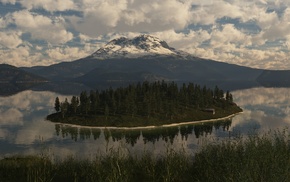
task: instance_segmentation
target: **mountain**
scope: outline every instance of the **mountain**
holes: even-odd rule
[[[272,87],[273,85],[276,87],[285,87],[285,86],[289,87],[290,85],[290,71],[288,70],[264,70],[259,76],[257,79],[257,80],[262,86],[267,87]]]
[[[44,67],[21,68],[24,70],[34,74],[39,75],[53,81],[70,81],[85,82],[108,81],[142,81],[146,80],[151,81],[159,80],[176,81],[237,81],[241,82],[246,81],[267,81],[268,77],[265,70],[252,68],[205,59],[199,58],[185,52],[177,50],[171,47],[164,41],[150,35],[141,35],[132,39],[123,37],[112,40],[92,54],[84,58],[70,62],[64,62]],[[270,77],[275,74],[275,80],[279,79],[280,72],[275,71],[271,71]],[[286,72],[290,74],[290,71],[284,71]]]
[[[22,69],[6,64],[0,64],[0,83],[24,83],[41,82],[45,82],[46,80],[46,79],[42,77],[22,70]]]
[[[76,78],[76,80],[84,82],[84,81],[88,82],[101,81],[105,80],[110,81],[132,81],[147,80],[152,81],[156,80],[189,81],[209,80],[213,81],[222,80],[232,81],[249,80],[247,81],[255,80],[262,72],[262,70],[254,69],[249,68],[225,63],[217,62],[209,60],[198,59],[188,60],[178,60],[167,58],[144,59],[144,58],[127,59],[111,60],[107,60],[99,63],[97,67],[84,75],[80,77]]]
[[[92,58],[99,59],[124,58],[139,58],[141,57],[150,59],[150,58],[159,56],[175,56],[176,58],[180,58],[187,59],[188,55],[190,58],[190,54],[180,51],[178,51],[173,48],[168,46],[168,44],[164,41],[163,41],[156,37],[149,35],[141,35],[132,39],[128,39],[124,37],[119,38],[111,41],[91,55]]]
[[[30,89],[37,85],[38,85],[47,81],[47,80],[37,75],[32,74],[22,70],[22,69],[10,65],[4,64],[0,64],[0,96],[7,96],[15,94],[25,90]]]
[[[87,57],[71,62],[64,62],[46,67],[42,67],[22,68],[25,70],[35,74],[40,75],[53,81],[76,81],[74,80],[82,81],[81,77],[94,70],[96,71],[101,70],[103,75],[97,75],[93,77],[99,80],[114,79],[113,77],[117,76],[116,80],[128,79],[132,80],[132,78],[136,80],[135,74],[145,73],[145,76],[138,77],[138,80],[143,80],[150,76],[151,78],[160,77],[155,72],[162,71],[156,68],[163,69],[163,70],[168,68],[161,68],[157,65],[147,65],[146,68],[142,66],[138,71],[134,71],[138,66],[134,61],[138,60],[155,61],[166,60],[170,61],[195,59],[191,55],[182,51],[178,51],[171,47],[169,47],[167,43],[155,37],[148,35],[141,35],[133,39],[129,39],[122,37],[111,41],[91,55]],[[88,80],[94,81],[92,77]],[[106,69],[108,72],[104,72]],[[129,72],[133,71],[133,73]]]

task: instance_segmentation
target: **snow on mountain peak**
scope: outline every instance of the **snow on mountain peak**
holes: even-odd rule
[[[91,55],[93,56],[93,57],[101,59],[114,58],[135,58],[147,56],[167,56],[169,55],[174,56],[185,57],[189,55],[181,51],[178,51],[173,48],[169,47],[167,43],[163,41],[156,37],[149,35],[141,35],[129,40],[128,38],[122,37],[112,40],[104,46]]]

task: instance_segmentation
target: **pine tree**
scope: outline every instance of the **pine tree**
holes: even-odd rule
[[[60,102],[58,97],[56,97],[55,102],[55,107],[54,107],[57,113],[58,112],[60,111],[60,105],[61,107]]]
[[[67,113],[69,105],[67,98],[66,97],[65,102],[61,103],[60,106],[63,119]]]
[[[87,93],[88,92],[85,91],[81,92],[80,97],[80,104],[81,112],[86,113],[84,114],[88,114],[88,113],[90,109],[90,101],[87,95]]]
[[[98,103],[97,99],[97,95],[95,91],[91,90],[90,93],[89,100],[90,98],[90,109],[93,114],[96,114],[97,110],[97,103],[98,105],[97,101]]]
[[[110,110],[109,112],[109,108],[108,104],[105,104],[104,113],[104,114],[106,118],[107,121],[109,114]]]
[[[76,114],[79,102],[78,104],[78,100],[76,96],[73,96],[71,100],[71,105],[72,111],[75,115]]]

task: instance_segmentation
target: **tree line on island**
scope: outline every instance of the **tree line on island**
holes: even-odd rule
[[[216,108],[225,109],[236,105],[233,101],[233,96],[228,90],[225,94],[223,90],[216,87],[212,89],[192,83],[184,84],[180,87],[174,82],[167,82],[163,81],[151,82],[146,81],[142,83],[132,84],[126,87],[120,87],[115,89],[111,88],[102,91],[96,90],[91,90],[89,93],[86,91],[81,92],[79,96],[73,96],[69,101],[66,97],[65,101],[60,102],[58,96],[55,100],[55,109],[59,117],[65,118],[77,116],[79,117],[84,116],[102,116],[106,121],[110,117],[126,116],[132,118],[136,117],[165,119],[168,120],[182,118],[186,118],[192,111],[201,110],[207,108]]]

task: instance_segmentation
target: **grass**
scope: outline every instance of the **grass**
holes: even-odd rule
[[[110,181],[175,181],[257,181],[290,181],[290,147],[288,130],[272,131],[262,135],[253,135],[245,138],[241,137],[214,143],[207,144],[200,149],[196,154],[187,154],[184,150],[176,151],[173,149],[168,149],[164,155],[154,156],[150,152],[146,152],[138,157],[119,150],[113,151],[112,149],[106,156],[97,156],[92,160],[79,160],[72,157],[59,161],[53,161],[44,156],[39,157],[35,156],[25,157],[18,156],[2,159],[0,162],[0,171],[1,181]]]
[[[46,119],[53,122],[60,123],[72,124],[84,126],[91,126],[106,127],[110,126],[115,127],[131,127],[154,126],[159,126],[168,124],[197,121],[212,119],[217,119],[222,118],[238,113],[242,111],[242,109],[235,105],[233,105],[223,109],[218,107],[214,107],[215,111],[216,111],[214,115],[212,113],[206,112],[200,109],[196,109],[190,108],[184,110],[182,114],[177,113],[171,118],[165,117],[166,114],[162,113],[156,114],[149,117],[145,116],[135,115],[136,116],[128,115],[110,115],[107,117],[103,115],[75,115],[67,116],[63,118],[60,112],[48,115]]]

